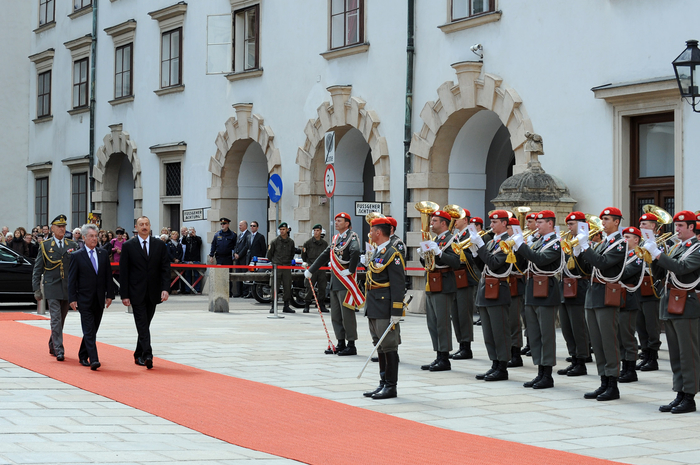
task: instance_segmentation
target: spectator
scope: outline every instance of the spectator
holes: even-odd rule
[[[116,236],[110,243],[112,247],[113,257],[113,262],[119,263],[124,242],[127,240],[128,236],[124,229],[119,226],[116,231]]]
[[[26,234],[24,237],[24,241],[26,245],[26,252],[27,252],[25,256],[29,258],[35,259],[38,253],[38,246],[33,240],[31,234]]]
[[[4,239],[3,244],[4,242],[7,247],[11,247],[11,242],[13,238],[13,234],[8,232],[3,238]]]
[[[168,237],[169,239],[170,235],[170,228],[166,227],[162,227],[160,232],[162,237],[163,234],[166,234]]]
[[[107,231],[103,230],[100,230],[98,236],[98,247],[102,249],[107,251],[110,262],[113,260],[112,254],[112,247],[110,242],[108,238]]]
[[[182,251],[182,246],[179,241],[179,234],[176,230],[170,233],[170,240],[166,242],[168,253],[170,258],[170,262],[176,264],[181,263]],[[179,292],[181,283],[178,278],[171,286],[170,292],[173,294],[177,294]],[[171,271],[171,279],[173,279],[177,276],[173,268]]]
[[[43,225],[41,228],[43,236],[44,236],[44,240],[48,240],[51,236],[50,230],[48,225]]]
[[[82,237],[81,229],[79,228],[75,228],[72,233],[72,238],[78,245],[78,249],[80,249],[85,246],[84,245],[84,241]]]
[[[9,227],[7,226],[3,226],[2,229],[2,236],[3,240],[9,232]]]
[[[168,234],[162,234],[158,237],[164,242],[168,242],[169,237]]]
[[[184,254],[185,263],[192,264],[201,264],[201,257],[202,241],[201,237],[197,236],[195,228],[193,227],[188,230],[187,236],[182,239],[185,244],[186,242],[186,248]],[[197,293],[201,293],[201,279],[197,284],[193,284],[199,277],[200,274],[194,269],[188,269],[185,274],[185,276],[188,282],[193,285]],[[184,292],[188,293],[191,291],[188,287]]]
[[[23,238],[22,229],[19,228],[14,231],[14,236],[8,236],[12,238],[8,241],[7,246],[13,250],[17,253],[23,256],[27,256],[28,252],[28,248]]]
[[[115,237],[115,233],[113,231],[109,230],[107,232],[107,238],[110,243]]]

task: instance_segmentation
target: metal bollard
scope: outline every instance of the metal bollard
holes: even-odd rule
[[[272,292],[273,304],[274,314],[267,318],[283,318],[285,317],[278,314],[278,294],[277,272],[276,274],[277,269],[277,265],[273,264],[272,270],[273,276],[273,287]]]

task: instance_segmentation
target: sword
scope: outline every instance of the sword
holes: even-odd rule
[[[312,283],[310,278],[308,278],[309,284],[315,300],[319,314],[321,318],[323,325],[327,338],[329,344],[328,348],[332,349],[335,354],[336,348],[332,342],[328,332],[326,324],[322,314],[318,299],[315,292],[313,283]]]

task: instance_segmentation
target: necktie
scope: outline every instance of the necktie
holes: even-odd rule
[[[147,241],[145,240],[143,240],[143,249],[146,255],[148,256],[147,243]]]
[[[59,248],[63,248],[62,241],[63,240],[59,240],[58,242],[58,246]]]
[[[94,250],[90,250],[90,258],[94,269],[97,274],[98,269],[96,259],[94,255]]]

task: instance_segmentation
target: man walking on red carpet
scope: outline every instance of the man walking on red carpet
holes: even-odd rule
[[[143,216],[138,218],[136,226],[137,234],[131,239],[124,243],[120,260],[120,295],[125,306],[132,305],[135,323],[138,333],[137,345],[134,354],[135,364],[145,366],[150,370],[153,366],[153,357],[150,334],[150,324],[155,312],[156,305],[168,300],[169,292],[170,263],[167,248],[164,242],[151,237],[151,226],[148,217]]]

